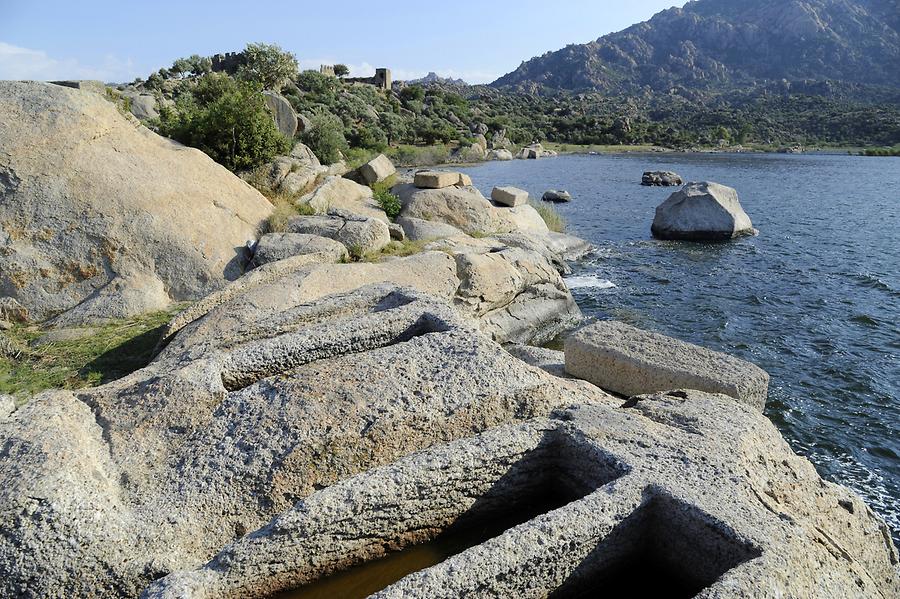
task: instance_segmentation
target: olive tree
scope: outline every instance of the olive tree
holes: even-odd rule
[[[252,43],[247,45],[243,53],[243,63],[238,70],[237,74],[239,78],[257,83],[265,89],[280,92],[284,86],[298,75],[298,64],[295,56],[291,53],[285,51],[276,44]]]

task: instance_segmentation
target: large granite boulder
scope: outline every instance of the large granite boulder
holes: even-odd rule
[[[388,225],[383,220],[332,210],[326,215],[316,216],[299,216],[291,218],[287,225],[287,231],[291,233],[299,233],[332,239],[345,246],[348,252],[355,257],[360,257],[377,252],[392,242]]]
[[[258,267],[268,263],[286,259],[294,256],[305,255],[317,255],[322,263],[337,263],[349,258],[348,250],[342,243],[326,237],[301,233],[272,233],[261,236],[255,247],[251,267]]]
[[[442,171],[424,170],[415,173],[413,183],[417,188],[424,189],[441,189],[453,186],[470,186],[472,183],[470,178],[466,175],[462,173],[449,171]]]
[[[357,173],[361,183],[370,186],[387,179],[397,172],[392,162],[383,154],[379,154],[377,157],[364,164],[357,169]]]
[[[498,186],[493,188],[491,194],[491,198],[495,204],[510,207],[515,207],[527,204],[529,199],[529,195],[527,191],[522,189],[510,186]]]
[[[358,215],[377,219],[387,223],[389,219],[384,211],[374,198],[372,189],[348,179],[338,176],[328,176],[324,182],[308,194],[298,200],[298,204],[310,206],[317,214],[325,214],[332,210],[340,210]]]
[[[284,96],[272,91],[263,91],[267,107],[273,116],[276,126],[281,133],[292,140],[298,131],[298,117],[291,104]]]
[[[143,311],[165,309],[170,302],[198,299],[242,274],[246,241],[256,239],[258,230],[273,208],[262,195],[201,152],[160,137],[119,112],[115,105],[100,95],[45,83],[0,81],[0,251],[5,265],[0,270],[0,295],[16,298],[29,312],[31,319],[40,321],[78,306],[78,310],[57,319],[60,323],[132,316]]]
[[[462,231],[451,225],[439,222],[423,220],[418,218],[401,216],[397,219],[397,223],[403,230],[406,238],[412,241],[418,241],[431,240],[462,235]]]
[[[398,195],[403,206],[401,216],[447,223],[469,234],[494,232],[499,229],[500,223],[496,209],[475,187],[460,187],[452,186],[439,189],[420,189],[414,185],[402,184],[394,187],[393,192]]]
[[[734,357],[615,321],[601,321],[586,327],[568,337],[565,343],[566,369],[568,373],[593,383],[606,390],[630,396],[680,389],[691,389],[727,395],[760,411],[764,409],[768,391],[769,375],[753,364]]]
[[[122,97],[128,99],[130,106],[131,113],[140,120],[144,121],[159,118],[158,106],[156,97],[152,94],[142,93],[132,89],[127,89],[120,92]]]
[[[699,182],[686,184],[682,189],[674,193],[662,204],[657,208],[651,231],[654,236],[661,239],[696,241],[722,241],[741,236],[756,234],[751,222],[741,205],[735,189],[712,182]]]
[[[511,151],[507,149],[495,149],[488,152],[486,158],[489,160],[505,161],[509,161],[515,159]]]

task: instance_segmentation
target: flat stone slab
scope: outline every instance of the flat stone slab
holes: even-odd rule
[[[631,396],[681,389],[691,389],[728,395],[747,405],[762,411],[765,406],[769,377],[765,371],[749,362],[656,333],[645,331],[614,320],[595,323],[582,329],[568,338],[565,344],[566,371],[573,376],[586,380],[606,390]]]
[[[496,187],[492,190],[491,199],[496,203],[504,206],[513,207],[521,206],[527,204],[529,196],[527,191],[515,187],[507,186],[502,187]]]
[[[415,187],[429,189],[439,189],[461,184],[461,173],[457,172],[431,171],[420,171],[415,174],[414,181]]]

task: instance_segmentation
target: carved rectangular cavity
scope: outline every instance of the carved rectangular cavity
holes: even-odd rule
[[[310,599],[340,597],[344,599],[368,597],[410,574],[437,564],[452,556],[497,536],[509,529],[580,499],[627,473],[628,468],[614,457],[591,445],[555,431],[549,431],[540,445],[529,451],[482,486],[485,490],[476,497],[472,504],[469,489],[457,488],[437,489],[437,493],[446,494],[452,503],[457,495],[462,505],[469,501],[468,508],[445,526],[436,522],[435,536],[430,540],[387,555],[380,559],[354,566],[295,590],[283,592],[275,597],[282,599]],[[453,485],[471,484],[471,480],[455,480]],[[493,470],[476,468],[472,475]],[[377,537],[379,533],[373,530],[370,535]],[[446,518],[435,514],[436,519]]]
[[[553,598],[570,598],[602,596],[665,597],[675,599],[694,597],[717,581],[730,570],[761,555],[759,549],[740,538],[726,525],[693,506],[682,502],[661,491],[650,490],[639,508],[615,527],[577,567],[562,586],[552,594]]]

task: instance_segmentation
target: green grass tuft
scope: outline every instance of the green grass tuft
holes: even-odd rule
[[[153,351],[163,332],[165,326],[183,305],[173,309],[88,327],[77,328],[71,340],[34,344],[46,331],[36,326],[19,325],[4,333],[10,347],[18,348],[18,352],[0,352],[0,393],[26,397],[47,389],[76,389],[99,385],[122,377],[147,365],[153,356]]]
[[[530,201],[529,203],[538,213],[542,218],[550,230],[556,232],[561,233],[565,232],[566,227],[566,223],[562,215],[558,212],[556,208],[545,202]]]

